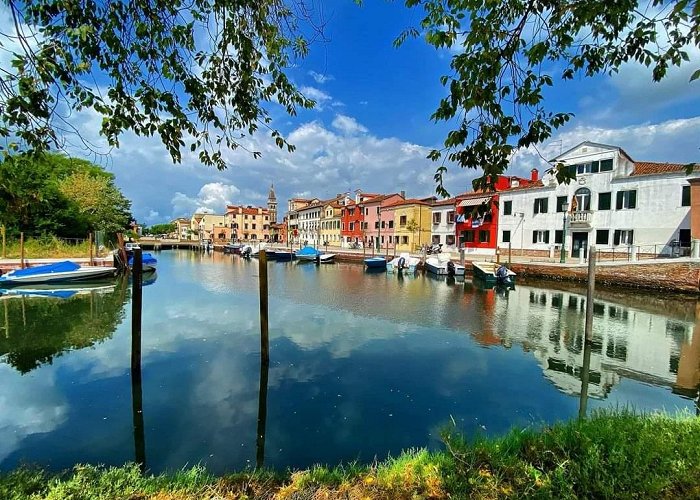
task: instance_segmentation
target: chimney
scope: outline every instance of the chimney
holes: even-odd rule
[[[539,174],[538,169],[534,168],[531,171],[531,181],[534,182],[538,181],[539,179]]]
[[[400,196],[405,199],[405,190],[401,190],[400,192]]]

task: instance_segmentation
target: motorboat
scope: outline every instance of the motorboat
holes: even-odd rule
[[[311,246],[306,246],[301,249],[295,252],[295,256],[300,262],[305,261],[316,261],[317,257],[321,263],[325,263],[332,262],[335,256],[335,254],[324,253]]]
[[[489,285],[515,285],[516,273],[506,267],[505,265],[492,262],[472,262],[474,277],[479,279]]]
[[[285,262],[292,261],[295,257],[295,253],[291,251],[282,250],[278,250],[276,251],[275,252],[275,260]]]
[[[240,253],[240,249],[242,245],[239,243],[228,243],[223,246],[223,252],[226,253],[231,254],[235,254]]]
[[[426,268],[429,272],[439,275],[445,275],[464,276],[465,272],[465,267],[448,259],[444,260],[438,257],[428,257],[425,262]]]
[[[365,266],[368,270],[372,270],[385,269],[387,265],[387,260],[383,257],[373,257],[364,259]]]
[[[156,270],[157,260],[151,253],[145,252],[147,253],[142,253],[142,272],[150,272]],[[133,255],[128,255],[128,262],[129,268],[133,268]]]
[[[257,258],[258,257],[261,250],[265,250],[266,246],[266,243],[262,242],[256,245],[251,245],[251,254],[252,256]]]
[[[22,269],[17,269],[0,276],[0,286],[9,286],[34,283],[45,283],[68,282],[82,281],[100,279],[115,276],[117,269],[111,266],[83,266],[71,261],[62,261],[54,263]]]
[[[386,270],[387,268],[387,272],[395,272],[404,271],[410,274],[416,273],[418,266],[420,262],[420,259],[415,257],[411,257],[409,253],[402,253],[397,257],[396,257],[387,263]]]

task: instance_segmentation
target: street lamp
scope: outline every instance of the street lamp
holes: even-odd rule
[[[562,208],[564,213],[563,220],[563,227],[560,258],[560,263],[565,263],[566,259],[566,245],[565,247],[566,242],[567,222],[567,217],[568,219],[567,212],[570,204],[566,202],[562,204]]]

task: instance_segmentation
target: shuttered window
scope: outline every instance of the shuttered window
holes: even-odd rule
[[[636,190],[627,190],[625,191],[618,191],[616,201],[616,209],[632,209],[636,208]]]

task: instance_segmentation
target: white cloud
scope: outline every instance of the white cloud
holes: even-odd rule
[[[323,91],[314,87],[308,86],[302,86],[299,91],[306,97],[315,101],[316,101],[316,109],[322,110],[324,104],[332,99],[330,95]]]
[[[318,73],[314,71],[309,71],[308,74],[319,84],[324,84],[335,79],[334,75],[324,74]]]
[[[663,122],[639,124],[618,128],[607,128],[582,124],[555,136],[547,143],[536,149],[531,147],[517,151],[513,157],[509,173],[513,175],[528,175],[531,168],[538,168],[541,172],[548,167],[545,161],[554,158],[560,153],[586,140],[621,147],[635,160],[685,163],[700,161],[700,115],[692,118],[668,120]]]
[[[364,133],[368,132],[368,129],[357,122],[354,118],[345,115],[337,114],[332,123],[333,127],[347,135],[351,135],[359,133]]]
[[[184,215],[190,215],[194,212],[205,213],[223,213],[227,204],[233,204],[240,190],[234,185],[225,184],[220,182],[214,182],[203,185],[195,197],[190,197],[183,193],[178,192],[172,197],[171,202],[173,209],[173,213],[178,213]]]

